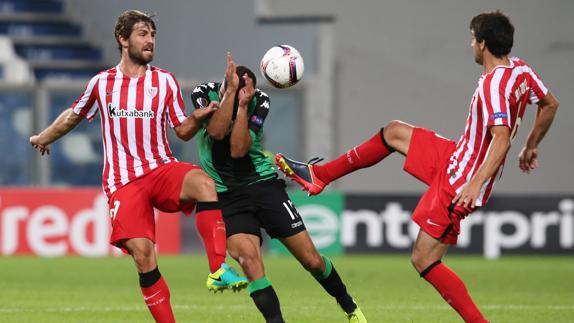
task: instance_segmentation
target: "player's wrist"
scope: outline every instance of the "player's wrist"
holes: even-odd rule
[[[232,84],[231,82],[227,82],[225,90],[225,94],[234,95],[235,95],[236,92],[238,88],[238,84]]]
[[[54,140],[49,140],[48,136],[46,135],[46,131],[48,130],[45,130],[43,131],[37,135],[37,144],[44,146],[49,145]]]
[[[537,144],[536,140],[528,140],[525,145],[524,148],[530,150],[538,149],[537,148],[538,144]]]

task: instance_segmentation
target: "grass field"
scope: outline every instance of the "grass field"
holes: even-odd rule
[[[152,322],[141,297],[134,265],[130,258],[65,258],[47,259],[23,257],[2,257],[0,261],[0,322],[31,322],[38,323],[61,322]],[[478,257],[452,256],[445,260],[466,282],[476,302],[492,322],[574,322],[574,259],[570,257],[505,257],[497,261],[488,261]],[[456,314],[424,280],[420,279],[411,267],[407,255],[392,256],[350,256],[333,258],[334,264],[370,322],[461,322]],[[238,294],[230,292],[215,295],[207,292],[204,286],[207,267],[206,260],[199,256],[183,256],[175,257],[161,256],[160,268],[170,287],[175,315],[179,322],[264,322],[245,290]],[[346,322],[342,313],[332,300],[320,287],[291,257],[266,259],[267,272],[278,293],[287,322]]]

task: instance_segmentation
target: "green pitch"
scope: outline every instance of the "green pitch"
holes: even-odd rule
[[[2,257],[0,261],[0,322],[29,322],[38,323],[61,322],[152,322],[140,293],[135,267],[130,258],[68,258],[48,259],[21,257]],[[478,257],[449,256],[445,261],[464,279],[478,305],[492,322],[574,322],[574,257],[505,257],[497,261],[488,261]],[[420,279],[410,265],[408,255],[392,256],[350,256],[333,258],[333,262],[370,322],[461,322],[455,313],[424,280]],[[170,287],[175,315],[179,322],[230,322],[264,322],[245,290],[238,294],[227,292],[215,295],[208,293],[205,287],[207,268],[206,260],[199,256],[184,256],[176,257],[160,256],[160,269]],[[320,287],[292,258],[266,258],[267,273],[279,296],[286,321],[299,323],[313,322],[344,323],[346,319],[334,302]]]

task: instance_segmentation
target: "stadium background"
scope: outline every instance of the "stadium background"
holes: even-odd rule
[[[5,274],[4,290],[22,290],[22,282],[35,276],[23,268],[74,268],[87,265],[86,277],[116,259],[59,258],[55,259],[10,257],[24,255],[59,256],[67,255],[100,256],[117,254],[106,244],[108,229],[106,205],[99,188],[102,163],[99,121],[85,123],[54,145],[52,156],[43,159],[30,148],[27,137],[45,127],[82,92],[88,76],[119,61],[113,30],[116,17],[125,10],[134,8],[156,14],[158,32],[154,65],[173,71],[182,84],[186,106],[190,109],[189,92],[200,81],[220,81],[224,72],[226,51],[231,49],[237,62],[257,69],[260,56],[271,46],[283,42],[297,47],[305,57],[306,69],[302,83],[288,90],[275,90],[259,83],[271,96],[272,110],[266,124],[266,149],[304,160],[318,155],[330,159],[370,136],[389,120],[398,119],[425,126],[455,140],[460,133],[468,110],[468,102],[482,68],[472,61],[468,23],[473,14],[487,10],[501,9],[510,16],[517,29],[512,54],[527,60],[562,103],[556,122],[540,148],[542,168],[525,177],[516,166],[516,157],[532,123],[534,111],[528,111],[509,156],[504,175],[489,206],[469,219],[458,252],[477,254],[478,258],[451,257],[453,261],[485,271],[484,266],[513,269],[516,261],[525,275],[532,272],[549,277],[541,291],[534,285],[532,291],[552,294],[540,308],[533,299],[500,295],[500,302],[486,302],[497,321],[574,321],[574,286],[572,282],[574,245],[574,148],[573,74],[574,40],[573,1],[464,1],[448,0],[426,1],[253,1],[175,1],[0,0],[0,167],[0,273]],[[350,264],[401,263],[409,271],[407,254],[395,258],[387,254],[409,252],[416,227],[407,223],[409,215],[424,187],[401,170],[402,158],[393,155],[386,163],[342,179],[325,195],[310,200],[300,193],[293,193],[316,243],[348,268],[355,286],[361,286]],[[160,254],[181,254],[202,265],[201,246],[192,220],[176,215],[159,215]],[[87,319],[67,316],[60,303],[34,304],[26,293],[9,300],[10,292],[1,297],[0,318],[1,322],[50,321],[78,321]],[[366,308],[390,321],[417,321],[417,316],[385,316],[387,311],[412,312],[414,308],[388,300],[398,291],[392,289],[386,297],[374,293]],[[445,322],[457,321],[423,285],[415,287],[432,295],[416,304],[445,316]],[[197,158],[194,142],[170,141],[178,159],[195,162]],[[111,322],[148,320],[136,298],[132,300],[136,318],[105,310]],[[183,315],[210,310],[206,307],[179,307]],[[80,293],[78,309],[67,311],[80,315],[89,313]],[[31,289],[36,297],[48,290],[45,283]],[[284,253],[273,242],[267,243],[273,253]],[[164,260],[167,265],[184,261],[177,257]],[[523,319],[501,313],[524,312]],[[68,285],[72,289],[83,286],[81,279]],[[371,258],[354,258],[353,254],[373,254]],[[479,262],[481,258],[501,258],[495,262]],[[270,258],[271,267],[286,260]],[[499,294],[502,289],[493,282],[492,290]],[[216,321],[209,316],[196,322]],[[532,255],[513,259],[511,254]],[[375,306],[380,300],[389,307]],[[31,311],[19,310],[29,304]],[[518,291],[520,295],[530,295],[528,291]],[[539,269],[541,261],[549,266]]]

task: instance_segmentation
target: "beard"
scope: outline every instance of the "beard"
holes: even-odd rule
[[[147,59],[146,57],[143,50],[139,51],[134,47],[136,46],[128,46],[128,55],[131,60],[137,64],[142,65],[146,65],[152,61],[153,59],[153,52],[151,52],[151,54]]]
[[[475,55],[474,59],[477,64],[482,65],[483,63],[483,57],[477,56]]]

